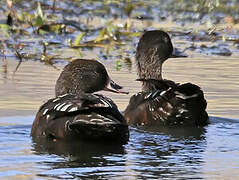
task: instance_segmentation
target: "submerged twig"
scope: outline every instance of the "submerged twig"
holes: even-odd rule
[[[3,66],[2,64],[3,70],[4,76],[3,76],[5,80],[7,77],[8,67],[8,63],[6,59],[5,51],[5,47],[3,43],[3,41],[2,41],[0,49],[1,49],[1,53],[3,57],[2,59],[3,61]]]
[[[42,42],[43,48],[43,52],[41,53],[45,56],[46,56],[46,52],[48,43],[46,42]]]
[[[56,0],[53,0],[52,8],[53,12],[54,15],[56,8]]]
[[[0,50],[2,51],[0,51],[3,57],[3,61],[7,60],[6,59],[5,51],[4,40],[1,41]]]
[[[13,76],[14,76],[21,64],[23,60],[22,61],[22,56],[18,51],[17,49],[15,52],[16,57],[20,60],[19,61],[14,71],[13,72]]]

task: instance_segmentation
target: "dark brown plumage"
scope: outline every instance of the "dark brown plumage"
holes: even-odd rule
[[[208,124],[208,115],[206,111],[207,102],[205,100],[203,92],[200,87],[191,83],[179,84],[172,81],[163,79],[162,76],[162,65],[169,57],[173,57],[173,47],[169,35],[163,31],[156,30],[154,31],[148,31],[142,35],[139,41],[136,52],[136,64],[139,77],[138,80],[142,82],[142,91],[132,96],[124,113],[127,122],[132,125],[169,125],[198,126],[202,126]]]
[[[57,81],[55,87],[56,97],[47,101],[46,103],[41,106],[36,116],[32,126],[31,135],[35,138],[41,137],[50,138],[57,140],[64,140],[68,141],[77,140],[83,140],[106,141],[116,142],[124,144],[128,141],[129,135],[128,127],[125,120],[112,100],[102,95],[96,94],[90,94],[100,90],[106,90],[118,93],[127,93],[123,88],[115,83],[110,79],[104,66],[97,61],[91,60],[78,59],[70,63],[64,68]]]

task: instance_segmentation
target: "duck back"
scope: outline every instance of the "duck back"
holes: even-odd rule
[[[140,92],[131,97],[129,104],[126,109],[124,113],[127,122],[132,125],[159,125],[176,126],[180,125],[187,126],[203,126],[208,124],[208,115],[206,111],[205,111],[207,104],[202,91],[199,86],[189,83],[181,84],[177,84],[172,81],[166,80],[140,80],[144,82],[144,86],[149,90]]]
[[[70,94],[66,94],[49,100],[44,104],[40,108],[37,114],[33,124],[31,134],[34,138],[39,137],[45,137],[55,139],[60,139],[68,141],[71,140],[79,140],[116,141],[120,141],[121,143],[125,143],[128,141],[129,135],[128,127],[124,118],[119,111],[117,107],[112,100],[102,95],[94,94],[83,93],[76,95]]]

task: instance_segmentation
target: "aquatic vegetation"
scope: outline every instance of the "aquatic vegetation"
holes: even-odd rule
[[[24,60],[38,60],[52,65],[60,60],[70,60],[75,57],[87,56],[94,48],[98,52],[95,56],[96,59],[108,59],[116,61],[116,69],[119,71],[121,66],[131,66],[131,59],[134,55],[134,51],[138,38],[145,29],[163,29],[169,32],[175,37],[176,41],[185,40],[189,43],[183,47],[185,51],[190,51],[197,52],[203,55],[213,54],[220,55],[233,55],[233,53],[238,52],[239,33],[239,13],[238,15],[239,8],[236,0],[225,1],[213,0],[194,0],[190,1],[182,0],[158,1],[154,0],[148,1],[125,0],[121,1],[113,0],[77,0],[71,1],[63,0],[59,1],[55,0],[24,1],[16,0],[15,1],[8,0],[4,1],[0,1],[1,6],[0,11],[4,18],[0,21],[0,29],[1,47],[4,47],[4,56],[12,56],[17,51]],[[212,53],[219,47],[223,47],[224,53]],[[75,53],[60,53],[63,52],[77,52]],[[228,46],[224,46],[225,42]]]

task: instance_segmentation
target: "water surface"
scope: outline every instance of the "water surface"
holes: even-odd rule
[[[16,14],[13,18],[13,26],[6,27],[6,15],[10,12],[5,1],[0,1],[0,40],[0,143],[0,179],[121,179],[129,180],[140,179],[239,179],[239,108],[239,45],[238,0],[220,1],[186,1],[182,0],[158,1],[154,0],[148,1],[124,1],[80,0],[70,1],[64,0],[58,1],[46,0],[16,1],[12,4]],[[163,77],[178,82],[192,82],[203,88],[208,104],[207,110],[210,117],[211,124],[203,128],[163,128],[137,129],[130,126],[130,141],[125,145],[88,143],[68,144],[60,142],[47,142],[43,140],[33,141],[30,136],[31,126],[38,108],[50,98],[54,97],[54,90],[55,82],[66,62],[60,60],[64,58],[80,57],[97,59],[105,65],[113,79],[130,91],[130,95],[123,95],[101,92],[110,97],[115,101],[121,111],[125,109],[131,96],[140,90],[140,83],[135,81],[137,77],[134,64],[135,49],[139,37],[132,34],[151,29],[162,29],[170,33],[174,46],[185,51],[189,58],[170,59],[164,63]],[[105,28],[108,39],[99,43],[102,48],[85,47],[86,42],[98,39]],[[66,26],[65,32],[51,30],[37,33],[39,29],[45,25],[53,26],[56,22]],[[86,33],[81,41],[82,48],[72,48],[71,43],[82,33]],[[16,71],[19,60],[15,56],[15,50],[26,57]],[[42,23],[34,24],[41,14],[45,17]],[[46,57],[56,56],[60,58],[44,59],[42,55]],[[23,15],[23,19],[14,19]],[[54,11],[53,2],[57,3]],[[44,42],[46,49],[44,53]]]
[[[212,57],[198,57],[200,58],[169,59],[164,66],[164,78],[172,79],[178,82],[193,82],[203,87],[208,103],[208,112],[212,123],[204,128],[177,128],[137,129],[130,127],[130,142],[124,146],[80,143],[76,145],[66,144],[58,142],[33,142],[29,135],[34,116],[40,105],[49,98],[54,97],[54,83],[60,72],[51,66],[44,66],[39,62],[29,61],[23,62],[17,72],[13,75],[17,62],[14,58],[7,58],[7,64],[1,61],[0,68],[0,137],[0,179],[74,179],[78,178],[101,179],[225,179],[237,179],[239,175],[239,135],[238,131],[239,127],[239,95],[238,91],[239,83],[238,68],[239,62],[237,57],[224,58]],[[131,95],[140,90],[140,82],[135,82],[136,76],[134,65],[130,71],[126,64],[122,64],[121,70],[117,72],[115,63],[111,61],[100,61],[105,65],[113,79],[130,90],[130,95],[119,95],[101,92],[111,97],[123,111]],[[58,63],[57,68],[61,70],[65,63]]]

